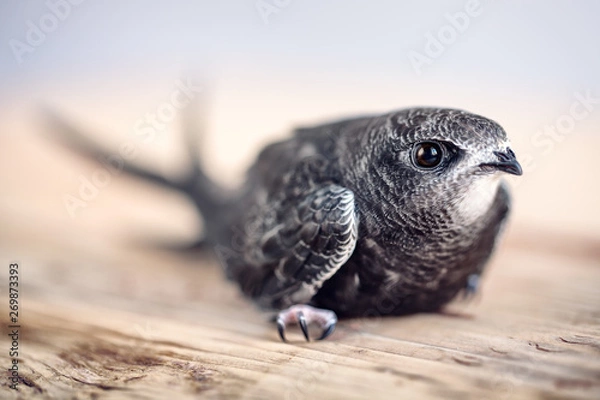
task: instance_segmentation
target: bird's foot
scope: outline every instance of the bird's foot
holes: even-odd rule
[[[467,282],[462,292],[462,299],[466,301],[472,300],[477,294],[479,290],[480,282],[480,274],[472,274],[467,277]]]
[[[285,334],[286,327],[290,324],[295,323],[299,325],[306,340],[310,341],[308,326],[313,323],[319,326],[323,332],[317,340],[322,340],[329,336],[335,329],[337,321],[337,317],[335,313],[329,310],[316,308],[308,305],[294,305],[285,310],[281,311],[277,316],[277,326],[280,337],[284,342],[286,341]]]

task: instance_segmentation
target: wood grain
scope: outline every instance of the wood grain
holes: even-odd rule
[[[454,303],[444,313],[394,318],[368,318],[343,321],[329,341],[305,343],[296,331],[291,344],[280,343],[267,315],[255,309],[237,294],[237,290],[222,279],[218,265],[209,257],[188,258],[155,251],[123,248],[109,255],[89,257],[84,250],[59,245],[60,238],[49,239],[51,250],[22,260],[23,329],[21,367],[22,380],[16,393],[3,381],[3,398],[197,398],[333,398],[396,397],[493,398],[594,398],[600,395],[600,304],[598,259],[584,254],[578,258],[505,247],[491,266],[482,297],[468,304]],[[4,320],[1,347],[7,348],[7,321]],[[0,363],[9,365],[9,357],[3,351]]]

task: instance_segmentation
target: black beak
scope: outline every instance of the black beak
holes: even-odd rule
[[[517,160],[515,154],[510,148],[505,152],[501,152],[495,151],[494,154],[498,159],[498,161],[489,163],[481,164],[481,167],[485,170],[498,170],[515,175],[522,175],[523,172],[521,166]]]

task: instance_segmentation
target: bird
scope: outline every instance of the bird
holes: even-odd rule
[[[297,323],[308,342],[310,325],[316,325],[321,332],[317,339],[326,339],[334,330],[339,318],[375,317],[437,311],[461,293],[470,296],[478,291],[480,280],[506,223],[510,208],[509,189],[502,178],[505,174],[522,175],[522,170],[504,129],[495,121],[460,109],[427,107],[412,107],[376,115],[360,116],[297,129],[286,139],[267,145],[248,169],[244,183],[233,189],[227,189],[206,174],[190,133],[190,165],[187,174],[173,179],[126,162],[124,172],[187,194],[204,220],[204,236],[198,243],[210,245],[218,256],[227,278],[237,283],[242,293],[263,309],[274,311],[279,337],[286,342],[286,329]],[[48,113],[53,126],[78,151],[96,158],[107,152],[55,114]]]

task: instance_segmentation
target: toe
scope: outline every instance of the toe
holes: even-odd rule
[[[333,311],[323,309],[319,309],[308,305],[295,305],[280,312],[277,316],[277,327],[279,335],[282,341],[287,342],[285,335],[286,328],[291,324],[298,324],[306,341],[310,341],[309,331],[308,326],[312,324],[316,325],[323,331],[318,340],[326,339],[335,329],[337,321],[337,317]]]

